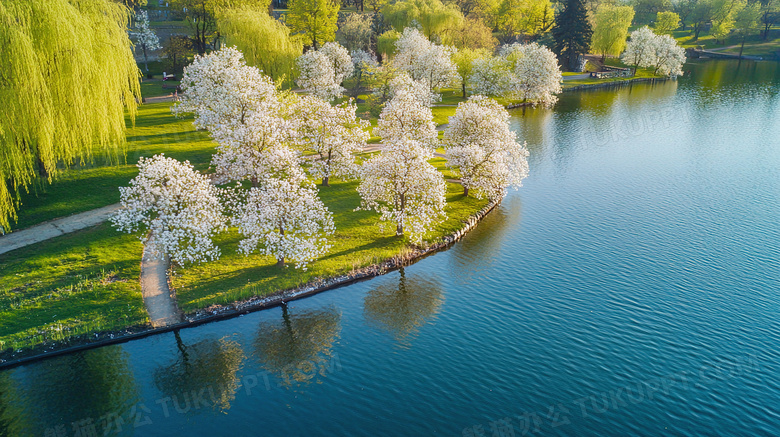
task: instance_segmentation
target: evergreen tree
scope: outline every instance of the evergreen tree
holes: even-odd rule
[[[552,50],[558,55],[562,64],[570,69],[575,69],[578,55],[587,53],[589,51],[592,34],[592,29],[587,17],[587,12],[584,0],[566,0],[564,8],[556,19],[556,23],[552,31],[553,36],[555,43]]]

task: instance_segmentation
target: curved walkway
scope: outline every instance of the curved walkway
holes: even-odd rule
[[[140,281],[144,304],[150,319],[153,328],[168,326],[183,321],[183,316],[178,307],[175,296],[169,289],[167,273],[169,262],[168,257],[156,258],[149,249],[150,245],[145,244],[141,265]]]
[[[0,254],[4,253],[69,233],[97,225],[107,220],[114,212],[120,208],[119,203],[42,223],[31,227],[16,231],[0,236]]]

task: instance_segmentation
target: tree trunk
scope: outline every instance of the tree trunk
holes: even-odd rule
[[[37,159],[37,168],[38,174],[41,178],[48,179],[50,175],[44,163],[39,156]]]
[[[740,50],[739,54],[739,58],[741,61],[744,48],[746,37],[746,35],[743,35]]]
[[[277,267],[284,267],[285,261],[284,257],[283,256],[277,258]],[[283,236],[285,233],[283,226],[283,225],[280,224],[279,227],[280,234]]]
[[[466,99],[466,84],[464,80],[462,83],[462,98],[465,99]]]
[[[404,234],[403,225],[399,223],[398,225],[397,223],[397,229],[396,234],[397,236],[401,236]]]
[[[466,186],[463,187],[464,189],[463,193],[465,197],[468,197],[469,193],[469,188]]]
[[[322,185],[326,187],[329,187],[329,176],[326,176],[322,178]]]

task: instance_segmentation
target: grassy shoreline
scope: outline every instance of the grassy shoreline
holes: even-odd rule
[[[136,236],[118,233],[108,222],[103,224],[0,255],[0,318],[5,321],[0,329],[0,350],[21,349],[67,342],[68,338],[141,326],[149,322],[141,297],[139,281],[142,245]],[[334,181],[331,187],[320,188],[320,196],[334,214],[337,227],[331,252],[304,271],[291,268],[277,269],[273,260],[259,255],[244,256],[236,252],[238,234],[234,229],[220,237],[223,259],[213,263],[176,269],[171,279],[182,310],[189,312],[210,306],[297,287],[313,280],[341,275],[401,254],[412,247],[388,229],[381,233],[377,227],[378,215],[365,211],[353,212],[360,201],[355,181]],[[180,160],[188,160],[201,172],[208,168],[214,144],[205,132],[194,130],[191,118],[177,119],[170,112],[170,102],[141,105],[134,127],[129,127],[125,163],[121,164],[97,154],[92,162],[66,168],[54,183],[24,197],[17,228],[116,203],[120,199],[117,187],[126,185],[137,173],[135,165],[140,157],[162,153]],[[485,205],[488,201],[464,197],[460,185],[448,183],[447,204],[448,219],[427,236],[426,241],[436,241],[460,228],[463,222]],[[441,123],[454,113],[455,107],[434,108],[437,121]],[[430,160],[447,177],[452,177],[442,158]]]

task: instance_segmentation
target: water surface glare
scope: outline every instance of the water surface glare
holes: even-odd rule
[[[554,110],[513,111],[512,126],[529,145],[531,173],[525,184],[461,242],[406,269],[277,308],[187,330],[56,358],[0,372],[0,435],[67,436],[83,435],[194,436],[234,435],[379,436],[415,435],[486,436],[555,435],[610,436],[780,435],[780,297],[780,67],[774,63],[715,62],[686,64],[691,75],[678,81],[612,90],[564,94]]]

